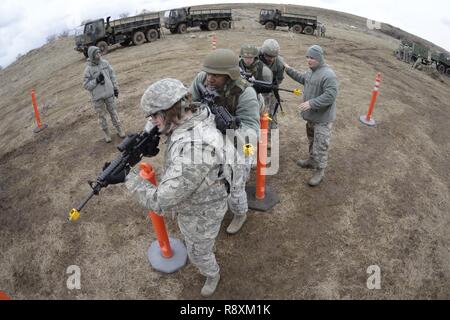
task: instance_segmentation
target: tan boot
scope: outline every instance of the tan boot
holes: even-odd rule
[[[105,142],[108,143],[112,142],[111,141],[111,139],[109,129],[104,129],[106,130],[103,130]]]
[[[214,294],[215,291],[220,280],[220,274],[216,274],[218,275],[214,277],[207,277],[207,278],[203,287],[201,290],[201,295],[204,297],[209,297]]]
[[[118,133],[118,136],[121,138],[125,138],[126,136],[126,135],[121,126],[120,126],[116,128]]]
[[[295,163],[300,167],[303,168],[312,169],[314,168],[311,159],[306,159],[308,160],[299,160]]]
[[[313,176],[309,181],[308,184],[313,187],[319,185],[323,179],[324,175],[324,169],[318,169]]]
[[[234,216],[230,224],[226,230],[227,233],[230,234],[235,234],[241,229],[247,218],[247,214],[243,214],[245,215],[234,215]]]

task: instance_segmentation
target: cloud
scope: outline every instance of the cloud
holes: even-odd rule
[[[109,16],[115,19],[122,13],[128,12],[132,16],[145,9],[152,11],[159,11],[186,6],[213,3],[248,3],[252,2],[261,3],[280,3],[304,5],[336,10],[358,15],[374,20],[389,23],[444,47],[450,50],[450,41],[446,27],[450,27],[450,18],[441,18],[442,12],[450,12],[450,2],[443,0],[431,0],[433,5],[418,8],[417,4],[421,4],[420,0],[398,0],[394,3],[390,0],[309,0],[295,1],[252,0],[244,1],[234,0],[210,1],[200,0],[110,0],[68,0],[64,1],[54,0],[1,0],[0,5],[0,65],[5,67],[14,61],[19,53],[24,54],[30,50],[45,44],[47,37],[78,26],[83,20]],[[439,11],[434,9],[440,7]]]
[[[443,24],[450,28],[450,19],[448,18],[443,18],[441,21]]]

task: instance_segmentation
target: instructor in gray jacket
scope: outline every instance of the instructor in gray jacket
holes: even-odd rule
[[[88,50],[88,58],[87,65],[84,72],[84,80],[83,84],[85,89],[91,93],[93,105],[98,118],[100,126],[104,133],[104,138],[107,143],[111,142],[110,134],[107,123],[106,115],[109,113],[113,124],[118,132],[119,137],[124,138],[125,134],[121,126],[116,107],[114,98],[118,98],[118,86],[115,74],[110,64],[105,60],[101,58],[100,49],[92,45]]]
[[[304,85],[303,100],[299,107],[303,119],[307,121],[306,126],[307,135],[309,142],[309,158],[305,160],[298,160],[296,164],[303,168],[315,169],[315,173],[309,181],[309,186],[318,186],[323,179],[325,170],[327,165],[328,153],[330,143],[332,124],[336,117],[336,100],[338,93],[338,81],[335,73],[329,66],[325,64],[323,50],[319,45],[314,45],[307,50],[306,57],[308,65],[310,69],[306,73],[301,73],[292,68],[286,63],[284,63],[286,73],[294,80]]]

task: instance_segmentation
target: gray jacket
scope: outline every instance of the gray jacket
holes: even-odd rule
[[[322,64],[314,70],[309,69],[306,73],[301,73],[292,68],[287,68],[286,73],[294,80],[304,85],[303,99],[305,102],[309,101],[311,109],[301,114],[304,120],[317,123],[333,122],[336,117],[336,100],[338,93],[339,84],[335,73],[328,65]]]
[[[90,92],[92,96],[92,100],[95,101],[102,99],[106,99],[114,96],[114,89],[118,89],[118,86],[115,74],[110,64],[105,60],[101,58],[97,62],[94,60],[94,56],[98,48],[94,47],[90,47],[88,50],[88,54],[89,58],[84,73],[84,88]],[[105,84],[97,83],[96,79],[101,72],[104,74]]]

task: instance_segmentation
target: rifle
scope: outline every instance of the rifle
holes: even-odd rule
[[[227,129],[231,129],[235,130],[239,128],[241,124],[240,119],[231,115],[229,111],[223,106],[217,105],[215,100],[219,95],[216,90],[210,88],[206,88],[202,83],[199,83],[198,86],[201,92],[202,100],[201,102],[207,104],[212,112],[215,116],[216,127],[221,133],[225,135]]]
[[[251,73],[246,72],[241,69],[240,72],[242,77],[252,84],[252,87],[255,89],[256,93],[263,93],[261,94],[273,92],[275,97],[277,101],[277,105],[275,106],[274,115],[280,106],[282,113],[284,113],[281,103],[281,99],[279,91],[283,91],[292,93],[296,95],[301,95],[301,89],[295,89],[293,90],[281,88],[274,82],[273,83],[265,81],[257,80],[254,79]]]
[[[199,83],[198,86],[201,92],[202,99],[201,102],[207,105],[215,116],[216,128],[224,135],[226,135],[226,130],[231,129],[235,130],[239,129],[241,125],[241,121],[238,117],[232,116],[228,110],[223,106],[217,105],[214,98],[220,97],[216,90],[210,88],[206,88],[202,83]],[[254,148],[252,144],[242,143],[244,155],[247,157],[254,154]],[[241,142],[243,142],[239,135],[234,136]]]
[[[241,76],[249,82],[250,82],[257,93],[269,93],[273,91],[276,95],[280,96],[278,95],[280,94],[274,92],[276,91],[283,91],[295,94],[296,95],[300,95],[302,90],[298,89],[291,90],[289,89],[279,88],[277,84],[266,81],[258,80],[254,79],[254,78],[252,74],[241,69],[240,70]]]
[[[87,181],[92,190],[78,207],[71,210],[69,214],[69,221],[77,221],[80,215],[80,212],[83,208],[94,195],[99,195],[101,189],[105,188],[109,185],[108,181],[110,176],[113,176],[127,168],[131,168],[141,161],[143,155],[152,156],[156,155],[159,151],[157,147],[159,142],[159,134],[158,129],[155,125],[154,127],[146,127],[146,129],[140,133],[132,134],[128,135],[116,148],[122,153],[119,155],[106,167],[102,171],[95,181]]]

